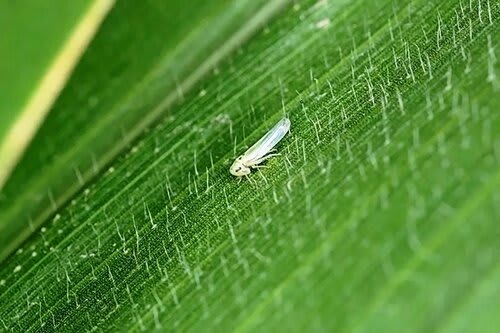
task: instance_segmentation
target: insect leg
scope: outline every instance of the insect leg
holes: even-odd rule
[[[249,176],[248,175],[244,175],[245,179],[246,178],[252,185],[253,183]]]

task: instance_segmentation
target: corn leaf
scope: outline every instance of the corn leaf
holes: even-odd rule
[[[298,1],[285,9],[210,74],[183,93],[182,99],[115,157],[89,181],[82,179],[81,189],[62,205],[55,205],[52,215],[0,265],[0,325],[7,331],[258,331],[393,332],[494,332],[499,325],[499,207],[499,86],[500,5],[495,1],[357,0],[353,1]],[[232,162],[286,114],[293,128],[276,149],[281,154],[266,161],[246,179],[239,181],[227,171]],[[112,81],[93,81],[91,69],[109,65],[105,57],[73,76],[75,83],[79,76],[105,90]],[[147,115],[161,104],[162,99],[148,98],[146,89],[136,96],[153,103],[136,106]],[[51,181],[60,170],[53,145],[55,160],[45,177]],[[92,139],[74,137],[75,141],[91,150]],[[51,134],[63,141],[68,134],[63,130]],[[68,99],[64,102],[76,108],[81,101]],[[66,114],[66,124],[78,122]]]
[[[218,61],[237,47],[272,15],[286,4],[284,0],[240,2],[229,3],[224,0],[212,1],[193,1],[188,8],[183,1],[160,4],[156,0],[139,5],[131,2],[118,2],[77,68],[73,76],[17,168],[3,190],[3,199],[0,203],[0,259],[10,253],[37,228],[106,167],[125,148],[162,115],[168,115],[170,106],[184,98],[184,92],[202,77],[214,69]]]

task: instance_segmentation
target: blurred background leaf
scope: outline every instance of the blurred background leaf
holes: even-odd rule
[[[28,3],[17,1],[4,1],[0,3],[0,28],[2,32],[0,48],[0,190],[7,178],[64,85],[73,68],[103,19],[113,4],[113,0],[103,0],[49,1],[35,0]]]

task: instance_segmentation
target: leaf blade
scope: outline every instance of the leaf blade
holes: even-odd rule
[[[6,279],[2,296],[24,301],[0,308],[1,313],[21,313],[20,326],[36,329],[39,312],[25,308],[24,295],[44,297],[46,306],[40,321],[51,326],[51,315],[61,320],[52,324],[60,330],[82,329],[133,330],[160,328],[182,330],[265,330],[280,329],[341,331],[382,329],[390,331],[423,331],[446,325],[455,303],[463,300],[462,288],[481,284],[482,272],[498,269],[496,240],[498,161],[495,151],[495,135],[500,124],[495,83],[487,81],[488,67],[499,44],[487,42],[499,35],[498,6],[492,14],[492,22],[477,16],[477,8],[461,10],[461,1],[441,2],[414,1],[395,7],[393,2],[362,1],[350,4],[336,3],[318,9],[312,1],[303,9],[292,8],[270,26],[269,33],[257,36],[234,61],[235,73],[229,66],[200,86],[207,94],[191,93],[175,111],[176,117],[159,125],[137,143],[135,152],[114,161],[115,171],[100,178],[72,205],[61,212],[61,220],[47,226],[46,235],[35,235],[28,244],[48,251],[45,240],[55,247],[41,259],[30,259],[26,252],[10,258],[0,272],[0,279]],[[226,170],[234,154],[256,138],[280,115],[284,107],[290,114],[293,130],[280,147],[283,157],[270,160],[266,171],[252,175],[252,182],[236,183]],[[331,19],[331,30],[312,29],[326,17]],[[59,268],[63,284],[57,283],[52,273]],[[31,270],[11,273],[19,263]],[[41,282],[39,286],[28,285],[29,277]],[[265,71],[257,63],[266,62]],[[159,147],[157,157],[150,153]]]

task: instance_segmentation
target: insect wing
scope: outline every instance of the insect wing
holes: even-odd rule
[[[259,159],[265,155],[277,145],[282,139],[290,129],[290,120],[287,118],[285,118],[280,120],[277,124],[260,139],[252,146],[245,152],[244,156],[245,160],[250,161]]]

